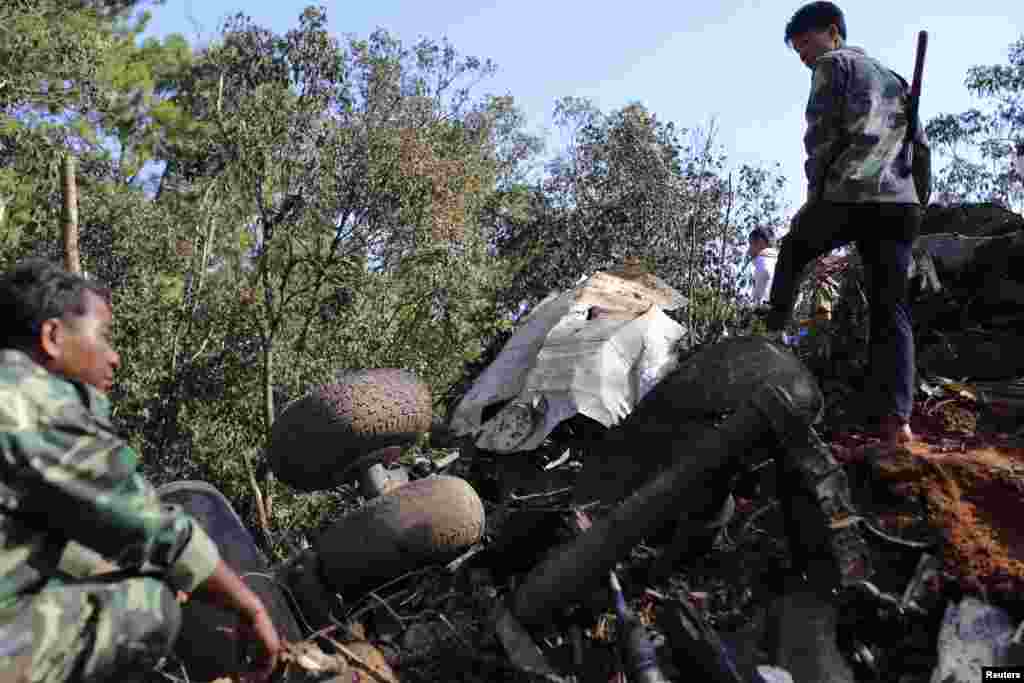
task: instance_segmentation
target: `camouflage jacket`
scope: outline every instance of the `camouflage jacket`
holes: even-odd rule
[[[903,203],[920,204],[912,175],[900,173],[900,156],[908,122],[909,90],[899,76],[857,47],[844,47],[824,53],[816,62],[813,69],[811,92],[806,110],[807,129],[804,140],[807,157],[805,168],[808,185],[808,201]],[[923,127],[918,125],[917,141],[927,145]]]
[[[47,581],[59,577],[58,564],[69,541],[93,550],[125,569],[162,576],[172,588],[191,592],[211,574],[219,560],[217,548],[202,528],[178,508],[159,503],[153,487],[137,472],[137,455],[115,432],[110,422],[110,406],[106,396],[92,387],[51,374],[20,351],[0,350],[0,615],[40,589]]]

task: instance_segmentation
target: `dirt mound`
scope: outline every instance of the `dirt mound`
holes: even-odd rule
[[[917,442],[906,448],[884,449],[870,445],[856,457],[870,466],[876,482],[901,499],[921,501],[926,511],[928,524],[939,532],[944,542],[944,557],[947,571],[958,579],[966,591],[983,594],[994,600],[1018,602],[1024,585],[1024,449],[995,438],[970,437],[955,440],[947,438]]]

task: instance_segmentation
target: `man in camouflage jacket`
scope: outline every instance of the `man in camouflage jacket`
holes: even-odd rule
[[[870,313],[870,366],[880,410],[876,416],[883,437],[901,443],[913,439],[909,426],[913,395],[914,351],[907,288],[912,243],[921,226],[921,203],[912,174],[903,173],[901,152],[907,130],[909,93],[904,80],[857,47],[846,46],[846,22],[840,9],[830,2],[815,2],[798,9],[786,27],[785,38],[812,72],[811,92],[806,110],[807,128],[804,140],[806,152],[807,201],[798,213],[780,249],[766,322],[770,332],[782,331],[791,315],[799,276],[811,260],[854,241],[866,272]],[[927,142],[919,125],[917,140],[927,152]]]
[[[273,671],[281,644],[261,601],[220,558],[216,546],[198,524],[176,507],[160,504],[153,489],[137,471],[137,456],[112,427],[107,393],[121,359],[109,343],[112,315],[106,291],[89,281],[42,261],[19,265],[0,280],[0,498],[0,679],[37,683],[65,681],[124,681],[143,674],[172,648],[180,625],[179,595],[190,594],[239,614],[238,636],[263,644],[253,674],[262,680]],[[118,571],[78,578],[61,570],[74,563],[66,556],[88,557],[89,550],[114,562]]]

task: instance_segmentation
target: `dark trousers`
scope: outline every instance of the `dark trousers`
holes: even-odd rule
[[[770,296],[771,313],[767,321],[769,330],[777,331],[783,328],[791,316],[800,276],[810,261],[852,242],[856,245],[864,267],[870,313],[870,371],[873,384],[878,393],[879,416],[896,416],[907,421],[911,413],[914,390],[914,348],[908,297],[908,274],[912,256],[912,244],[920,228],[922,213],[918,205],[894,204],[841,204],[821,201],[807,205],[781,243]]]

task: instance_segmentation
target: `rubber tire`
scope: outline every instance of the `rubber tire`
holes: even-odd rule
[[[387,494],[372,500],[363,507],[342,517],[314,541],[313,547],[319,558],[321,575],[329,590],[341,594],[347,602],[389,580],[422,566],[449,562],[482,539],[485,528],[485,514],[483,504],[472,486],[463,479],[450,476],[435,476],[410,482]]]
[[[673,436],[678,426],[686,428],[696,422],[701,422],[735,410],[752,397],[760,385],[767,383],[779,385],[789,392],[796,404],[820,419],[824,400],[814,376],[798,357],[785,347],[761,337],[738,337],[724,340],[700,350],[682,362],[678,368],[650,391],[622,424],[606,433],[616,442],[623,441],[635,444],[655,436]]]
[[[679,367],[651,390],[621,424],[605,432],[591,444],[573,497],[579,504],[598,499],[608,503],[621,500],[672,464],[685,447],[714,417],[736,410],[764,383],[773,383],[785,388],[807,412],[820,418],[824,403],[816,378],[799,358],[785,347],[762,337],[750,336],[730,338],[702,348],[681,362]],[[754,447],[775,448],[774,440],[768,438]]]
[[[733,410],[751,397],[759,386],[765,383],[773,383],[787,388],[801,404],[801,397],[807,395],[807,401],[818,406],[818,414],[823,403],[816,379],[804,363],[789,348],[761,337],[749,336],[729,338],[701,349],[681,363],[678,369],[651,391],[635,412],[657,412],[658,408],[668,404],[672,410],[683,417],[694,417]]]
[[[180,505],[205,530],[218,547],[223,561],[242,578],[264,604],[282,639],[293,641],[301,640],[302,634],[285,595],[271,576],[267,561],[226,497],[210,484],[199,481],[179,481],[157,488],[157,494],[161,502]],[[237,642],[226,636],[220,629],[237,626],[237,617],[228,611],[191,599],[182,606],[182,627],[174,648],[192,680],[213,680],[240,674],[241,653]]]
[[[301,491],[307,492],[330,489],[358,477],[359,471],[379,460],[377,453],[384,448],[409,444],[430,430],[433,416],[430,390],[418,376],[406,370],[384,368],[353,371],[340,375],[337,381],[319,386],[287,407],[273,425],[268,452],[269,465],[279,480]]]

